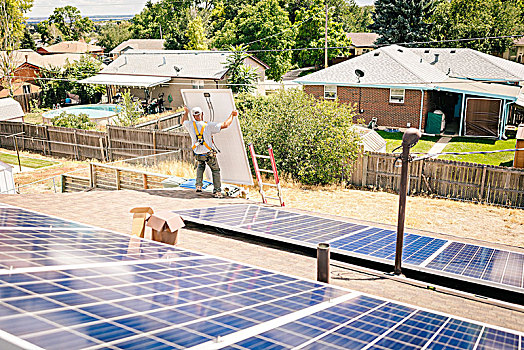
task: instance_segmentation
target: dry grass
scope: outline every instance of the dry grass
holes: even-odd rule
[[[406,213],[406,227],[454,235],[460,237],[477,239],[516,246],[524,248],[524,210],[513,209],[419,196],[408,197]],[[288,179],[284,179],[280,182],[283,186],[284,200],[289,207],[393,225],[396,225],[398,212],[398,195],[384,192],[349,189],[338,186],[305,186]],[[177,161],[164,161],[152,166],[136,165],[123,162],[115,163],[114,166],[132,168],[143,171],[178,176],[193,179],[196,173],[193,164]],[[70,171],[88,167],[88,162],[81,162],[59,159],[60,165],[15,175],[15,181],[19,184],[25,184]],[[52,182],[48,181],[42,184],[25,189],[22,193],[33,192],[52,191]],[[252,200],[259,201],[258,186],[248,187]],[[21,152],[30,156],[45,159],[47,157]],[[82,172],[74,174],[82,176]],[[88,175],[86,170],[83,175]]]

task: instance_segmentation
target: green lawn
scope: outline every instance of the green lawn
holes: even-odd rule
[[[57,164],[57,162],[55,162],[44,160],[24,157],[20,155],[20,161],[22,166],[33,168],[40,168],[52,165]],[[9,164],[18,165],[18,160],[16,155],[9,154],[5,153],[0,153],[0,161],[2,161]]]
[[[401,145],[403,133],[399,132],[389,132],[378,130],[377,132],[384,138],[387,144],[386,147],[386,152],[390,153],[397,147]],[[419,142],[411,149],[411,152],[415,152],[424,153],[430,150],[434,144],[438,141],[440,137],[436,136],[423,136]],[[401,152],[400,148],[397,152]]]
[[[482,151],[487,151],[507,149],[514,149],[516,144],[516,139],[501,140],[483,139],[479,139],[460,137],[456,137],[451,140],[442,152],[459,152]],[[511,166],[514,158],[514,152],[501,152],[503,153],[482,154],[460,155],[450,155],[440,156],[439,159],[443,159],[461,161],[490,165]]]

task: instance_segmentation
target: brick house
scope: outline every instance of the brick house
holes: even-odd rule
[[[510,115],[519,103],[518,97],[523,93],[518,83],[524,79],[524,66],[469,49],[411,49],[395,45],[390,45],[364,54],[347,61],[294,80],[303,85],[306,92],[318,98],[337,99],[342,102],[354,104],[361,118],[368,124],[372,118],[377,118],[380,126],[405,127],[409,125],[424,130],[429,113],[438,110],[444,113],[447,125],[457,134],[461,135],[502,137]]]

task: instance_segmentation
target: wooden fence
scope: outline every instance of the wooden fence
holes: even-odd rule
[[[61,157],[66,157],[79,160],[94,159],[105,161],[111,161],[155,154],[167,151],[180,150],[180,160],[192,162],[194,158],[191,147],[191,141],[188,133],[176,132],[166,132],[149,129],[139,129],[124,127],[108,126],[105,132],[24,123],[3,121],[0,125],[0,136],[11,135],[21,133],[17,138],[18,147],[22,150],[37,152],[46,155]],[[0,147],[11,149],[15,149],[14,138],[0,137]]]
[[[40,92],[35,92],[33,93],[18,95],[13,96],[13,100],[14,99],[19,102],[25,114],[31,110],[31,102],[34,100],[40,101]]]
[[[148,121],[140,124],[135,125],[134,127],[140,129],[150,129],[163,130],[168,131],[165,129],[172,129],[181,125],[181,120],[184,112],[177,112],[157,119]]]
[[[410,194],[423,193],[459,200],[478,201],[484,203],[501,205],[513,207],[524,208],[524,169],[519,169],[436,159],[425,159],[410,163],[409,174],[409,183],[408,190]],[[400,167],[394,166],[396,156],[391,154],[377,153],[367,153],[358,159],[355,164],[350,183],[356,186],[369,187],[392,190],[398,192],[400,188]]]
[[[100,164],[90,163],[90,178],[82,177],[65,174],[61,176],[62,192],[73,192],[84,191],[90,189],[115,190],[127,190],[154,189],[163,188],[162,181],[168,178],[168,175],[159,174]]]

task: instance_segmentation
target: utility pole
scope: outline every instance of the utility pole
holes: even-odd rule
[[[327,0],[325,0],[325,51],[325,60],[324,65],[326,69],[328,66],[328,48],[327,50],[328,44],[328,5]]]
[[[396,275],[401,275],[401,270],[402,256],[404,232],[405,216],[406,203],[408,179],[408,173],[410,158],[409,153],[411,148],[417,143],[421,136],[420,130],[413,128],[409,128],[404,133],[402,140],[402,153],[400,157],[402,162],[401,177],[399,200],[399,206],[397,228],[396,251],[394,273]]]

